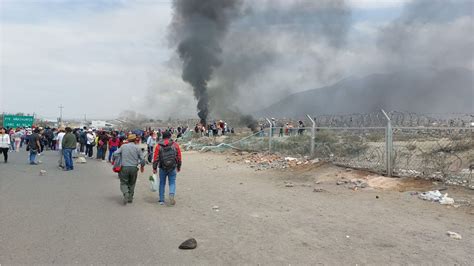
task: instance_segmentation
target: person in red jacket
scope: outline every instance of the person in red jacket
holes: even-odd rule
[[[120,140],[115,132],[113,132],[111,137],[108,142],[109,150],[108,162],[110,163],[112,162],[112,158],[115,151],[119,148],[120,144]]]
[[[163,140],[159,142],[156,146],[154,151],[153,164],[153,173],[157,174],[159,168],[160,185],[159,188],[159,201],[160,205],[164,205],[165,201],[165,192],[166,180],[168,177],[169,187],[169,193],[170,205],[175,205],[176,179],[177,173],[180,172],[182,163],[182,157],[180,148],[178,144],[171,139],[171,132],[167,131],[163,133]]]

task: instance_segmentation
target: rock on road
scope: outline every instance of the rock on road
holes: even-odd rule
[[[313,194],[313,188],[301,186],[286,188],[281,181],[281,173],[256,172],[241,165],[226,163],[224,156],[206,153],[185,152],[182,172],[177,177],[177,205],[173,207],[157,205],[157,194],[149,191],[148,184],[149,168],[139,176],[134,203],[122,207],[118,180],[108,164],[91,159],[85,164],[76,165],[73,172],[63,172],[56,168],[57,154],[47,150],[41,158],[43,164],[36,166],[26,165],[26,152],[10,153],[10,161],[7,165],[0,162],[0,264],[198,264],[318,264],[391,264],[396,263],[433,264],[456,264],[467,265],[473,261],[473,215],[451,211],[447,213],[441,207],[414,199],[405,199],[396,193],[387,193],[379,200],[375,201],[375,193],[353,193],[345,191]],[[191,237],[197,238],[198,246],[196,250],[178,250],[180,243]],[[463,240],[452,240],[444,234],[448,229],[463,234]],[[40,176],[40,169],[46,170],[46,175]]]

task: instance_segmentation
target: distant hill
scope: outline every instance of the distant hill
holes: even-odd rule
[[[361,78],[351,78],[345,79],[333,85],[293,94],[270,106],[260,111],[256,115],[260,116],[300,117],[307,113],[313,115],[320,114],[365,113],[377,111],[382,108],[388,111],[401,111],[423,113],[474,113],[474,72],[467,69],[457,68],[440,71],[428,70],[407,71],[385,74],[374,74]]]

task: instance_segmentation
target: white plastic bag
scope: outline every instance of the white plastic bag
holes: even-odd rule
[[[158,178],[156,174],[153,174],[153,175],[149,177],[150,186],[150,190],[153,192],[156,192],[158,189],[159,183]]]
[[[440,202],[439,200],[440,204],[447,205],[451,205],[455,203],[454,199],[449,197],[448,196],[447,192],[440,200]]]

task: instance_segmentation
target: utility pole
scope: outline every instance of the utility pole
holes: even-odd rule
[[[62,112],[64,107],[61,105],[58,107],[60,110],[60,115],[59,122],[59,126],[62,126],[63,121],[62,117],[62,113],[64,112]]]

